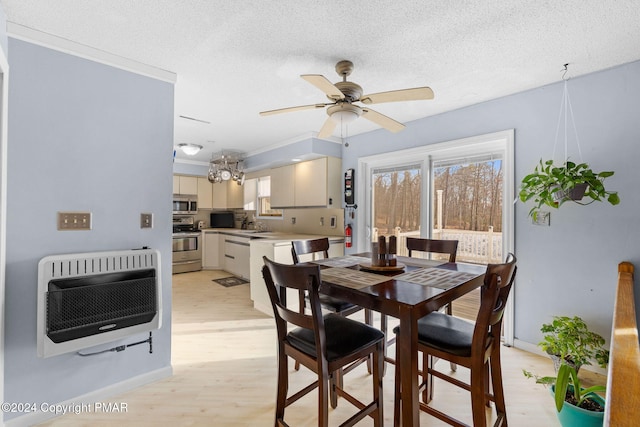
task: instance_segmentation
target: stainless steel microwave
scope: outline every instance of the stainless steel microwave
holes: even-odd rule
[[[193,215],[197,214],[197,196],[193,195],[185,195],[173,194],[173,214],[186,215],[186,214]]]

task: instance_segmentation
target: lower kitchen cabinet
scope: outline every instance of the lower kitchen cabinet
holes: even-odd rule
[[[224,239],[224,252],[223,269],[226,271],[242,278],[249,279],[250,273],[250,243],[251,238],[247,237],[241,237],[233,235],[220,234],[221,238]]]
[[[202,257],[203,257],[202,263],[204,269],[222,269],[221,256],[222,250],[221,251],[221,241],[220,234],[216,231],[203,231]],[[223,238],[222,242],[224,242]]]
[[[262,274],[262,267],[264,266],[263,255],[274,261],[285,264],[292,264],[293,260],[291,252],[291,240],[301,240],[319,238],[324,236],[308,235],[292,235],[287,239],[270,240],[266,239],[256,239],[251,242],[250,251],[250,292],[254,307],[255,308],[269,315],[273,315],[272,309],[267,290]],[[329,253],[329,257],[338,257],[344,255],[344,237],[329,237],[330,242]],[[288,301],[292,303],[292,308],[295,309],[298,299],[296,293],[290,290],[292,293],[288,297]],[[312,261],[312,254],[301,256],[300,261]]]

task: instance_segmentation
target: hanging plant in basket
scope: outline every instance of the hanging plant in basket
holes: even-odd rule
[[[581,159],[581,151],[567,85],[568,79],[563,75],[564,85],[553,155],[550,160],[541,160],[532,173],[525,176],[520,184],[519,199],[524,202],[531,200],[536,204],[528,213],[536,221],[541,207],[546,206],[553,208],[558,208],[567,201],[572,201],[582,205],[587,205],[597,201],[607,201],[613,205],[620,204],[620,199],[616,191],[609,191],[605,189],[604,180],[614,175],[614,171],[594,172],[586,162],[575,163],[569,160],[568,153],[568,118],[571,118],[578,152]],[[564,162],[560,164],[554,163],[555,154],[560,127],[564,115]],[[564,71],[566,76],[568,64],[564,64]]]
[[[617,192],[605,190],[604,182],[605,178],[615,175],[613,171],[594,172],[586,163],[576,163],[569,161],[560,166],[554,165],[553,160],[541,161],[535,168],[533,172],[524,177],[521,184],[519,195],[520,200],[524,202],[533,200],[535,206],[530,210],[529,215],[536,219],[537,214],[541,207],[546,205],[552,208],[559,208],[565,201],[573,201],[579,204],[586,205],[598,201],[607,201],[613,205],[619,204],[620,200]],[[581,201],[586,197],[587,201]]]

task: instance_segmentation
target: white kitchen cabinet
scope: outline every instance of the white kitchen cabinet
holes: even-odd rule
[[[270,169],[270,200],[271,206],[275,208],[286,207],[295,207],[295,197],[294,193],[295,185],[295,164],[281,167]]]
[[[213,191],[212,187],[213,185],[207,178],[199,177],[198,176],[197,181],[198,209],[213,209]]]
[[[292,235],[285,239],[255,239],[251,241],[250,250],[250,294],[255,308],[267,314],[272,315],[272,309],[265,283],[262,276],[263,256],[280,263],[289,264],[293,263],[291,252],[291,240],[298,240],[319,238],[323,236],[309,235]],[[330,245],[328,253],[330,257],[338,257],[344,255],[344,237],[329,237]],[[288,301],[292,302],[292,308],[296,309],[298,299],[296,295],[288,293]],[[301,255],[301,261],[311,261],[313,254]]]
[[[216,183],[212,185],[212,209],[227,209],[227,187],[226,183]]]
[[[203,238],[202,254],[203,258],[202,263],[204,269],[222,269],[221,256],[222,251],[221,248],[221,239],[223,243],[225,241],[220,238],[220,234],[218,232],[210,231],[203,231]]]
[[[226,182],[227,188],[227,208],[232,209],[242,209],[244,202],[244,193],[243,186],[238,185],[236,181],[230,180]]]
[[[173,194],[179,194],[180,192],[180,176],[178,175],[173,175]]]
[[[224,258],[223,262],[224,270],[237,276],[249,279],[250,273],[250,237],[242,237],[233,235],[221,234],[221,236],[224,240]]]
[[[333,157],[325,157],[317,159],[283,167],[271,169],[271,205],[276,208],[281,207],[336,207],[340,205],[341,183],[341,160]]]
[[[173,194],[198,195],[198,177],[193,176],[173,175]]]
[[[245,180],[243,187],[243,191],[244,195],[243,199],[243,209],[246,210],[253,211],[257,210],[256,204],[257,200],[257,179],[254,178]]]

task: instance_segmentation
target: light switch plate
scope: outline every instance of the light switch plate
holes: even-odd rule
[[[140,218],[140,228],[152,228],[153,226],[153,214],[151,213],[141,213]]]
[[[330,227],[332,228],[336,228],[337,224],[337,217],[335,216],[331,216],[330,219]]]
[[[91,230],[91,212],[58,212],[58,230]]]

